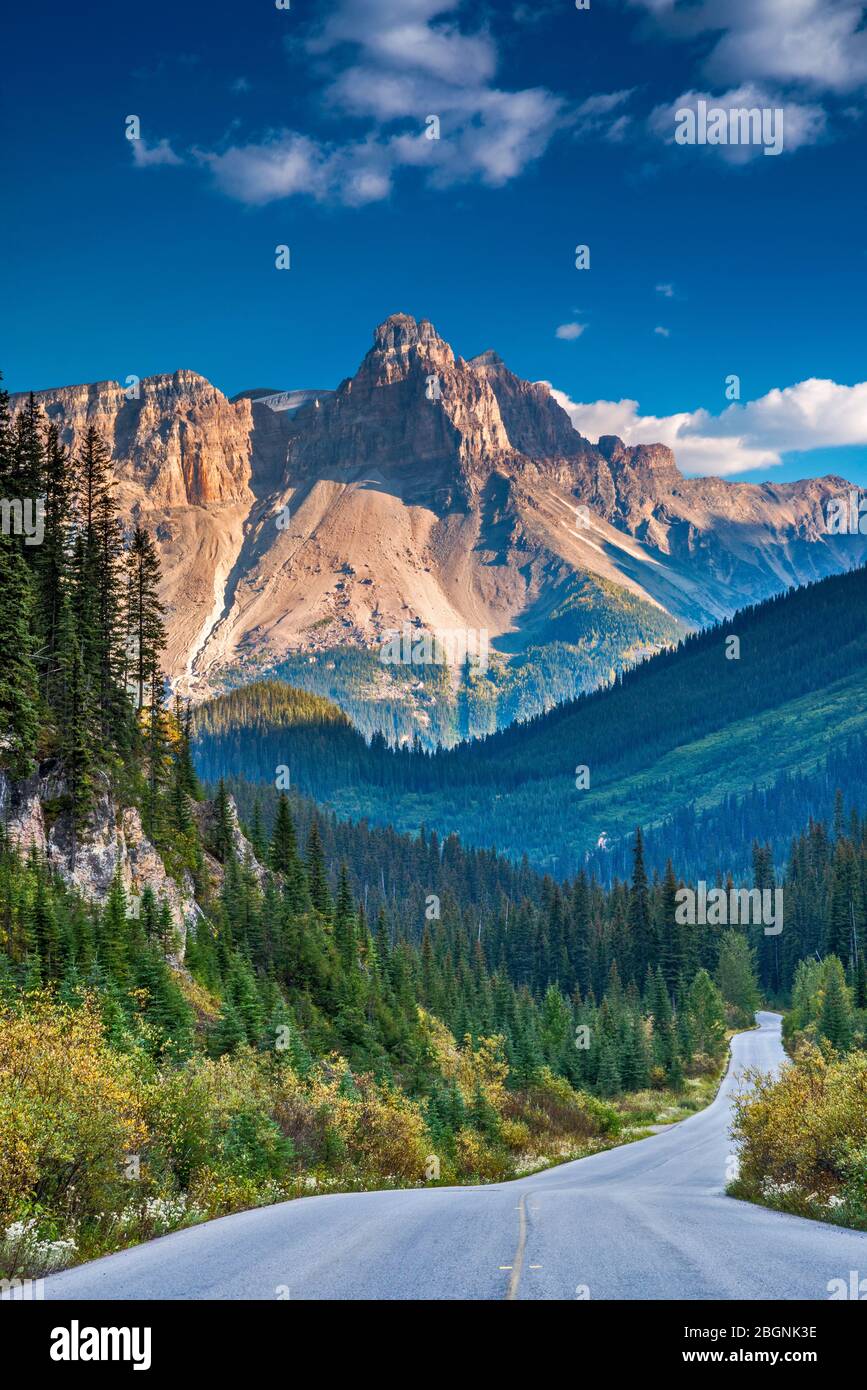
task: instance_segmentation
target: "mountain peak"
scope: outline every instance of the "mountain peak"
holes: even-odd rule
[[[474,368],[489,367],[505,367],[505,364],[501,356],[494,349],[488,349],[468,360],[468,365]]]
[[[440,338],[433,324],[427,319],[416,320],[410,315],[398,312],[388,316],[374,331],[374,349],[383,352],[398,352],[408,350],[419,345],[440,344],[446,346]]]
[[[673,483],[682,482],[682,475],[677,467],[674,454],[668,446],[661,444],[648,444],[628,445],[617,435],[600,435],[596,448],[612,469],[619,474],[627,471],[637,475],[642,474]]]

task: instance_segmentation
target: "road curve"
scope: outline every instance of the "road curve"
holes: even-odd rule
[[[717,1099],[709,1108],[650,1138],[509,1183],[479,1187],[422,1189],[310,1197],[214,1220],[54,1276],[45,1283],[46,1299],[576,1299],[827,1299],[830,1279],[848,1279],[852,1269],[867,1277],[867,1236],[732,1200],[725,1195],[730,1102],[745,1067],[777,1068],[783,1060],[779,1014],[759,1013],[759,1029],[734,1038],[731,1063]]]

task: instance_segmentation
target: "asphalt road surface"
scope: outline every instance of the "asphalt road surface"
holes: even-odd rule
[[[732,1144],[728,1136],[730,1105],[744,1067],[777,1068],[783,1060],[779,1014],[760,1013],[758,1030],[734,1038],[731,1065],[717,1099],[708,1109],[652,1137],[513,1182],[471,1188],[437,1188],[309,1197],[212,1221],[51,1277],[44,1286],[47,1299],[577,1299],[829,1299],[829,1280],[867,1276],[867,1235],[775,1212],[728,1198],[723,1191]]]

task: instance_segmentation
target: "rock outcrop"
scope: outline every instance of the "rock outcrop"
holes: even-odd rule
[[[150,888],[158,902],[165,901],[169,905],[176,931],[177,948],[168,957],[175,967],[182,965],[188,933],[204,922],[204,914],[196,898],[192,876],[185,870],[179,881],[168,873],[160,854],[144,832],[138,808],[117,806],[105,779],[84,832],[74,837],[69,815],[59,810],[67,791],[62,779],[52,769],[44,769],[23,781],[14,782],[0,770],[0,820],[11,843],[25,853],[35,850],[65,881],[88,901],[104,903],[118,870],[133,913],[145,888]],[[235,853],[253,874],[260,887],[264,887],[266,873],[240,828],[234,800],[229,797]],[[193,810],[206,838],[212,826],[215,812],[211,802],[195,803]],[[208,852],[203,856],[213,891],[220,891],[224,867]]]
[[[377,646],[385,633],[409,621],[430,629],[485,629],[511,651],[549,640],[548,621],[576,576],[602,579],[689,624],[702,625],[782,590],[865,562],[867,537],[826,535],[826,503],[849,488],[840,477],[761,485],[682,477],[671,451],[660,444],[630,447],[610,436],[593,445],[577,433],[545,384],[522,381],[491,349],[465,362],[427,321],[396,313],[380,324],[358,371],[332,392],[253,390],[231,400],[190,370],[142,380],[136,395],[113,381],[38,393],[39,401],[73,450],[93,423],[111,446],[124,513],[151,528],[161,553],[168,632],[167,667],[179,690],[201,696],[220,686],[226,674],[260,674],[291,652],[316,652],[339,646]]]

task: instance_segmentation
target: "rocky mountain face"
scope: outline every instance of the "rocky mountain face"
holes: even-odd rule
[[[563,638],[558,621],[578,582],[589,580],[630,604],[632,614],[667,614],[687,625],[701,625],[778,591],[865,562],[867,537],[825,535],[826,502],[848,489],[840,477],[761,485],[682,477],[670,450],[660,445],[628,447],[612,436],[592,444],[577,433],[546,386],[517,378],[492,350],[465,362],[427,321],[396,313],[381,324],[357,372],[331,392],[252,390],[232,399],[189,370],[143,380],[133,394],[112,381],[39,393],[40,402],[74,450],[89,424],[96,423],[112,449],[124,511],[153,529],[162,557],[169,632],[168,668],[179,689],[205,695],[231,677],[268,671],[289,655],[325,653],[339,647],[377,648],[387,633],[407,623],[430,631],[487,629],[495,649],[510,655]]]
[[[179,879],[169,874],[159,852],[145,834],[138,808],[118,804],[105,777],[84,831],[74,836],[69,811],[59,811],[68,790],[60,774],[47,763],[25,781],[14,781],[0,770],[0,821],[10,842],[25,855],[33,851],[88,901],[103,905],[118,872],[133,913],[144,889],[150,887],[159,905],[164,900],[169,904],[176,935],[176,949],[169,953],[170,962],[178,967],[182,964],[188,932],[195,932],[204,919],[191,874],[185,870]],[[235,854],[263,887],[266,875],[241,829],[234,800],[228,797]],[[219,894],[225,870],[217,859],[205,850],[202,857],[211,895]],[[190,804],[205,840],[216,819],[216,804],[207,801]]]

